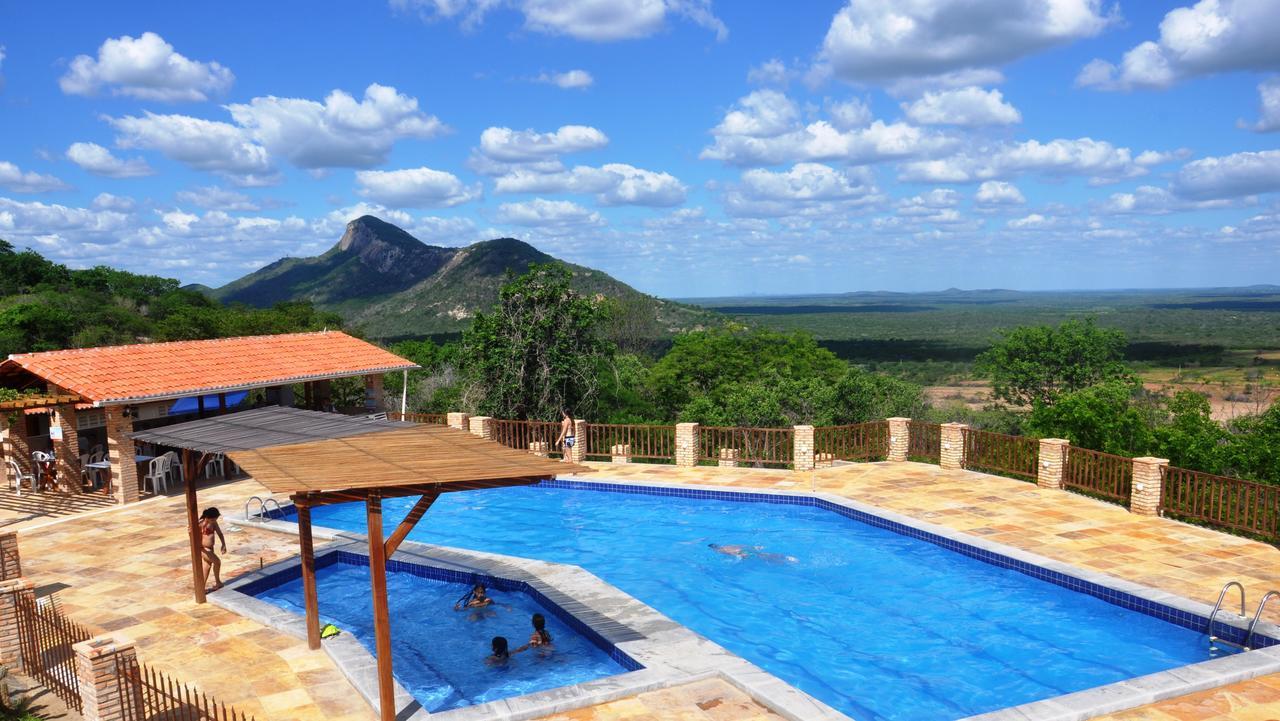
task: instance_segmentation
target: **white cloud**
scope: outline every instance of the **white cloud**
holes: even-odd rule
[[[116,158],[107,148],[94,143],[78,142],[70,145],[66,153],[67,158],[89,172],[106,177],[121,178],[143,177],[155,173],[144,158],[138,157],[127,159]]]
[[[610,163],[600,167],[578,166],[546,172],[518,166],[495,180],[495,191],[501,193],[594,193],[598,203],[606,205],[639,205],[661,207],[677,205],[685,200],[686,188],[678,179],[667,173],[651,171],[620,163]]]
[[[357,192],[362,196],[391,207],[452,207],[481,197],[481,189],[479,184],[468,187],[456,176],[451,173],[424,167],[387,171],[358,171],[355,178],[361,187]]]
[[[1018,188],[1010,183],[999,181],[985,181],[979,187],[974,199],[978,204],[987,206],[1008,205],[1017,205],[1026,203],[1025,198]]]
[[[952,189],[934,189],[926,193],[900,200],[897,204],[897,211],[899,215],[909,216],[914,215],[929,215],[940,209],[953,208],[960,203],[960,194]]]
[[[93,234],[114,232],[126,228],[130,216],[114,210],[93,210],[36,202],[22,202],[0,197],[0,211],[10,213],[14,218],[14,228],[23,229],[44,234],[73,230]]]
[[[106,119],[117,132],[116,144],[121,148],[156,150],[171,158],[199,170],[216,171],[237,175],[258,176],[269,175],[274,172],[267,149],[255,142],[238,126],[218,121],[212,121],[178,114],[158,115],[147,111],[142,117],[130,116]]]
[[[996,66],[1059,45],[1100,33],[1111,21],[1104,13],[1101,0],[1019,0],[981,3],[970,0],[853,0],[835,15],[825,37],[819,59],[840,79],[857,82],[883,82],[905,78],[935,76],[951,72]]]
[[[0,71],[3,67],[3,62],[6,58],[5,47],[6,46],[0,45]],[[4,83],[4,79],[2,74],[0,74],[0,89],[3,89]]]
[[[0,186],[19,193],[36,193],[65,190],[71,187],[55,176],[29,171],[23,172],[19,167],[10,162],[0,160]]]
[[[776,57],[758,65],[750,68],[747,76],[748,82],[759,85],[767,85],[786,86],[791,80],[793,72],[787,68],[786,64]]]
[[[99,49],[96,58],[82,54],[72,60],[68,70],[59,80],[60,87],[66,94],[93,95],[105,86],[114,94],[156,101],[202,101],[227,91],[235,79],[231,71],[216,62],[193,61],[176,52],[174,47],[152,32],[144,32],[139,38],[124,36],[105,40]]]
[[[717,127],[712,130],[713,135],[738,135],[754,137],[772,137],[785,132],[793,126],[799,118],[799,109],[784,93],[768,89],[755,91],[737,101],[735,108],[728,112]]]
[[[1240,122],[1240,126],[1259,132],[1271,132],[1280,131],[1280,75],[1269,79],[1259,84],[1258,88],[1260,99],[1260,119],[1255,123]]]
[[[973,86],[989,86],[1004,83],[1005,77],[1001,71],[991,68],[969,68],[934,75],[905,77],[892,81],[887,87],[890,94],[899,97],[917,97],[928,91],[955,89]]]
[[[176,192],[175,197],[179,202],[189,204],[203,209],[227,211],[246,212],[257,211],[261,209],[261,205],[246,194],[226,189],[216,186],[207,186]]]
[[[392,146],[400,139],[434,137],[447,130],[440,120],[419,110],[418,99],[399,93],[395,88],[374,83],[367,87],[360,101],[342,90],[333,90],[322,104],[313,100],[270,96],[253,98],[248,104],[231,104],[226,107],[244,132],[274,155],[287,158],[296,166],[311,169],[335,167],[365,168],[385,162]]]
[[[1032,213],[1021,218],[1011,219],[1006,223],[1009,228],[1022,230],[1039,229],[1053,225],[1057,221],[1054,218],[1045,216],[1039,213]]]
[[[1255,152],[1243,152],[1221,157],[1208,157],[1188,163],[1182,167],[1174,177],[1171,187],[1174,193],[1185,198],[1200,200],[1232,198],[1263,193],[1280,192],[1280,149]]]
[[[481,132],[479,152],[488,158],[503,163],[522,163],[547,159],[567,153],[581,152],[603,148],[610,142],[604,133],[593,127],[576,125],[566,125],[551,133],[539,133],[531,129],[517,131],[504,127],[490,127]]]
[[[133,209],[137,203],[133,198],[125,196],[117,196],[106,192],[102,192],[97,195],[92,202],[92,208],[100,210],[106,210],[127,211]]]
[[[594,79],[590,73],[581,69],[573,69],[565,72],[549,73],[544,72],[534,78],[535,82],[555,85],[563,89],[586,89],[593,85]]]
[[[497,216],[499,221],[523,226],[544,228],[563,228],[573,226],[598,226],[604,224],[604,220],[599,214],[570,201],[536,198],[529,201],[518,203],[507,203],[499,206]]]
[[[1176,8],[1166,14],[1160,25],[1160,35],[1157,41],[1144,41],[1125,53],[1118,65],[1097,58],[1085,66],[1076,79],[1077,85],[1106,90],[1126,90],[1134,88],[1165,88],[1185,78],[1235,70],[1252,70],[1259,71],[1280,69],[1280,45],[1274,41],[1280,31],[1280,14],[1272,0],[1201,0],[1192,6]]]
[[[872,112],[868,105],[862,100],[856,98],[845,101],[831,103],[828,107],[828,113],[831,119],[831,124],[839,130],[848,130],[868,126],[874,118]]]
[[[1164,215],[1177,212],[1232,207],[1241,203],[1235,199],[1215,199],[1195,201],[1180,198],[1166,189],[1152,186],[1141,186],[1131,193],[1113,193],[1101,206],[1102,211],[1114,215]]]
[[[909,119],[916,123],[924,125],[938,125],[977,126],[1013,124],[1021,121],[1021,115],[1015,107],[1004,101],[1002,93],[996,89],[986,90],[978,87],[970,86],[958,89],[924,93],[916,102],[902,104],[903,109]]]
[[[755,169],[744,172],[739,183],[729,189],[725,196],[725,209],[729,214],[739,217],[779,217],[797,215],[828,215],[851,208],[883,201],[870,170],[866,168],[852,168],[842,171],[820,163],[798,163],[788,170],[776,172],[762,169]]]
[[[551,35],[563,35],[586,41],[605,42],[646,37],[662,31],[669,15],[680,16],[715,33],[718,40],[727,39],[727,27],[712,13],[710,0],[389,0],[393,8],[416,11],[425,21],[460,18],[465,28],[475,28],[490,10],[504,6],[514,6],[524,15],[526,30]]]
[[[1012,178],[1027,173],[1035,173],[1050,176],[1078,175],[1091,177],[1093,182],[1102,183],[1140,176],[1149,171],[1135,161],[1129,149],[1088,138],[1074,139],[1057,139],[1043,143],[1035,140],[977,148],[943,159],[905,163],[900,168],[899,180],[911,182],[956,183]]]

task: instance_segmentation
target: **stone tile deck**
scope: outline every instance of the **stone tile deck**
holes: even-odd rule
[[[309,653],[304,643],[209,605],[197,606],[191,600],[185,518],[180,498],[159,498],[139,504],[76,516],[57,522],[33,518],[18,525],[25,572],[38,584],[60,581],[73,586],[61,592],[65,610],[76,620],[137,639],[141,659],[261,719],[373,719],[372,713],[323,653]],[[674,482],[797,490],[817,488],[1208,603],[1227,579],[1240,578],[1255,603],[1265,589],[1280,587],[1280,550],[1268,545],[1162,519],[1131,515],[1121,508],[1062,491],[1048,491],[1014,480],[914,463],[845,465],[808,474],[764,470],[597,464],[597,477],[639,482]],[[753,721],[774,717],[729,685],[714,681],[654,692],[551,718],[561,721],[677,720]],[[1280,721],[1280,674],[1111,716],[1114,721]],[[228,529],[227,576],[295,553],[292,538],[250,528]],[[201,504],[239,510],[249,496],[265,493],[254,481],[242,481],[202,491]],[[1268,618],[1280,623],[1280,606]]]

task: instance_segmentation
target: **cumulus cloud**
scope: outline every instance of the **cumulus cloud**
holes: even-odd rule
[[[980,185],[974,199],[980,205],[987,206],[1018,205],[1026,203],[1025,198],[1019,189],[1010,183],[999,181],[986,181]]]
[[[453,173],[422,167],[390,171],[358,171],[355,178],[360,186],[358,194],[376,202],[393,207],[451,207],[468,202],[481,196],[480,184],[467,186]]]
[[[104,192],[96,195],[91,204],[94,209],[103,210],[129,211],[135,207],[136,202],[133,198],[125,196],[119,196]]]
[[[1181,197],[1196,200],[1224,199],[1280,191],[1280,149],[1255,152],[1243,152],[1221,157],[1208,157],[1185,164],[1176,174],[1171,185],[1172,191]]]
[[[593,127],[577,125],[567,125],[548,133],[540,133],[530,129],[519,131],[504,127],[489,127],[482,132],[478,149],[481,154],[490,159],[502,163],[521,163],[549,159],[563,154],[600,149],[610,142],[604,133]]]
[[[575,226],[599,226],[604,224],[603,218],[597,213],[570,201],[536,198],[529,201],[517,203],[507,203],[499,206],[497,216],[499,221],[517,225],[547,229],[565,228]]]
[[[586,89],[593,85],[594,79],[590,73],[581,69],[574,69],[564,72],[542,73],[534,78],[535,82],[555,85],[563,89]]]
[[[788,84],[794,74],[783,61],[773,58],[749,69],[747,77],[749,83],[761,85],[771,85],[784,86]]]
[[[995,89],[987,90],[972,86],[957,89],[925,93],[913,103],[903,103],[902,108],[909,119],[918,124],[929,125],[985,126],[1014,124],[1021,121],[1021,115],[1015,107],[1005,101],[1001,92]]]
[[[1167,13],[1161,23],[1159,40],[1142,42],[1124,54],[1118,65],[1102,59],[1094,59],[1082,69],[1076,80],[1077,85],[1102,90],[1127,90],[1135,88],[1166,88],[1185,78],[1235,70],[1252,70],[1259,71],[1280,69],[1280,45],[1275,42],[1280,23],[1275,4],[1266,0],[1201,0],[1190,7],[1179,7]]]
[[[1012,229],[1025,230],[1029,230],[1042,229],[1056,224],[1056,218],[1038,213],[1032,213],[1021,218],[1012,219],[1007,222],[1007,226]]]
[[[958,183],[1010,178],[1029,173],[1050,176],[1085,175],[1095,183],[1105,183],[1140,176],[1148,172],[1146,167],[1136,162],[1129,149],[1085,137],[1078,139],[1057,139],[1046,142],[1032,140],[1019,143],[1007,143],[971,150],[943,159],[904,163],[900,168],[899,179],[910,182]]]
[[[1274,132],[1280,130],[1280,77],[1273,77],[1258,85],[1260,100],[1260,119],[1252,124],[1241,121],[1240,126],[1259,132]]]
[[[598,203],[605,205],[638,205],[660,207],[679,205],[685,200],[686,188],[677,178],[667,173],[651,171],[620,163],[610,163],[600,167],[578,166],[553,172],[545,172],[517,167],[510,172],[495,179],[495,190],[500,193],[594,193]]]
[[[143,177],[155,173],[144,158],[136,157],[127,159],[117,158],[106,148],[95,143],[77,142],[70,145],[66,153],[67,158],[89,172],[106,177],[121,178]]]
[[[839,210],[871,204],[883,200],[870,169],[863,167],[840,170],[818,163],[797,163],[789,170],[777,172],[761,169],[755,169],[744,172],[739,183],[729,189],[725,196],[725,209],[730,214],[739,217],[778,217],[796,215],[828,215]]]
[[[856,82],[890,82],[905,78],[918,78],[996,66],[1062,44],[1099,34],[1111,21],[1100,0],[1018,0],[980,3],[969,0],[854,0],[835,14],[820,51],[819,62],[840,79]]]
[[[100,46],[96,58],[86,55],[79,55],[71,61],[68,71],[60,78],[59,84],[64,93],[88,96],[96,94],[105,87],[113,94],[148,100],[169,102],[186,101],[204,101],[229,89],[234,80],[232,72],[218,63],[194,61],[180,54],[160,36],[152,32],[145,32],[138,38],[126,36],[108,39]]]
[[[120,148],[156,150],[173,159],[199,170],[222,172],[239,176],[260,177],[272,175],[274,171],[267,149],[252,140],[242,128],[228,123],[175,114],[160,115],[147,111],[141,116],[128,116],[106,119],[116,132],[116,143]]]
[[[68,190],[70,186],[54,176],[30,171],[23,171],[13,163],[5,161],[0,161],[0,186],[14,192],[25,193],[37,193],[64,190]]]
[[[1235,199],[1215,199],[1194,201],[1181,198],[1164,188],[1146,185],[1138,187],[1133,193],[1113,193],[1101,206],[1102,211],[1113,215],[1164,215],[1177,212],[1231,207],[1240,203]]]
[[[206,186],[177,192],[174,197],[180,202],[204,209],[213,210],[245,212],[257,211],[261,209],[261,204],[255,201],[249,196],[243,193],[226,189],[216,186]]]
[[[567,36],[586,41],[606,42],[647,37],[661,31],[666,25],[669,16],[678,16],[714,32],[718,40],[727,39],[728,29],[712,12],[710,0],[390,0],[392,7],[416,12],[425,20],[459,19],[467,29],[477,26],[491,9],[512,5],[524,15],[524,29],[545,34]]]

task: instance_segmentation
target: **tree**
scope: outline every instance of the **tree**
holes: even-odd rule
[[[923,396],[923,390],[919,385],[883,374],[869,372],[852,366],[835,386],[830,416],[833,423],[840,424],[858,423],[898,416],[921,418],[927,406]]]
[[[1280,403],[1276,403],[1263,413],[1236,419],[1231,426],[1232,434],[1223,453],[1223,473],[1280,485]]]
[[[598,396],[600,367],[614,354],[613,346],[601,337],[601,323],[608,317],[603,299],[585,298],[570,288],[571,272],[560,263],[533,264],[523,276],[510,275],[500,292],[498,304],[488,313],[479,313],[463,336],[463,369],[469,381],[469,404],[478,412],[496,417],[554,419],[563,407],[578,415],[593,414]]]
[[[1229,435],[1226,429],[1211,417],[1211,407],[1205,395],[1189,390],[1177,391],[1167,402],[1168,419],[1154,429],[1154,454],[1170,461],[1171,465],[1217,473],[1224,472],[1224,455]]]
[[[1073,445],[1120,455],[1141,455],[1148,452],[1153,443],[1152,429],[1160,411],[1158,404],[1152,404],[1138,383],[1119,379],[1113,379],[1086,388],[1061,394],[1053,405],[1037,402],[1028,419],[1027,428],[1032,435],[1069,439]]]
[[[1122,359],[1127,340],[1120,330],[1100,328],[1090,319],[1065,321],[1058,326],[1025,326],[1002,332],[1000,338],[976,359],[976,370],[992,380],[994,398],[1018,406],[1053,405],[1061,396],[1112,380],[1130,381],[1133,377]]]

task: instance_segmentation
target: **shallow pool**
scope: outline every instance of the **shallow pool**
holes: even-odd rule
[[[459,597],[469,589],[466,585],[433,580],[404,572],[388,571],[387,582],[392,631],[393,661],[396,678],[428,711],[440,711],[592,680],[627,671],[589,641],[562,624],[554,615],[523,593],[492,592],[496,603],[489,608],[458,612],[451,610]],[[316,571],[322,623],[333,623],[346,633],[354,634],[371,654],[375,653],[368,566],[337,561]],[[506,636],[513,651],[528,641],[532,631],[531,618],[534,613],[543,613],[554,644],[549,652],[532,649],[512,655],[508,662],[498,665],[485,664],[493,636]],[[300,577],[253,593],[263,600],[305,616]]]
[[[914,721],[953,719],[1059,695],[1208,659],[1204,635],[931,544],[812,507],[536,486],[444,494],[410,536],[412,540],[579,565],[662,612],[856,719]],[[315,525],[361,532],[366,528],[362,504],[319,507],[312,512]],[[384,500],[388,530],[398,522],[416,499]]]

